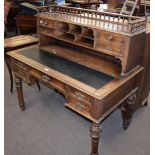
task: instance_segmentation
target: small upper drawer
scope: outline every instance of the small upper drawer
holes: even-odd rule
[[[125,42],[125,38],[124,38],[120,35],[108,32],[102,31],[96,31],[96,39],[100,38],[101,40],[102,38],[110,42],[124,43]]]
[[[38,25],[43,26],[50,28],[55,29],[55,21],[53,20],[51,20],[39,18],[38,21]]]
[[[109,52],[114,54],[112,55],[117,55],[122,56],[123,53],[125,49],[124,43],[123,45],[122,43],[110,42],[104,39],[99,38],[101,39],[96,40],[96,44],[95,48],[98,50],[102,52],[105,52],[106,49],[107,53]]]

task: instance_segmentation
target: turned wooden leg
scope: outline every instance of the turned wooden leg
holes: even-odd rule
[[[92,123],[90,130],[91,140],[92,146],[90,155],[100,155],[98,153],[98,149],[99,139],[101,135],[102,131],[101,126],[100,128],[99,124],[95,123]]]
[[[128,128],[131,122],[134,110],[135,103],[136,99],[136,94],[135,93],[133,94],[128,98],[126,100],[122,106],[121,108],[123,121],[123,128],[126,129]]]
[[[15,80],[17,92],[18,96],[19,104],[21,111],[24,111],[25,109],[25,105],[23,96],[22,83],[22,79],[17,76],[15,76]]]
[[[36,82],[39,92],[41,89],[41,88],[38,80],[36,80]]]
[[[148,97],[143,101],[141,106],[143,107],[148,106],[149,100],[148,102]]]

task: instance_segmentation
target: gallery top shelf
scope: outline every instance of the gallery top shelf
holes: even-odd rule
[[[90,28],[103,29],[115,32],[131,35],[133,35],[133,33],[138,32],[144,30],[146,30],[146,25],[147,21],[145,17],[140,17],[124,15],[119,14],[115,13],[103,12],[93,10],[78,8],[62,6],[54,5],[52,5],[50,6],[41,7],[40,10],[40,14],[37,16],[66,22],[73,23],[78,25],[82,25],[90,27]]]

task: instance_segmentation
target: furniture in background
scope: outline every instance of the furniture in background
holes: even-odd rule
[[[4,2],[4,33],[6,36],[6,30],[5,32],[6,28],[7,20],[8,14],[10,10],[11,6],[9,2]]]
[[[17,33],[18,35],[23,34],[31,34],[36,33],[37,29],[37,25],[36,18],[35,16],[23,15],[17,15],[15,19],[16,23]]]
[[[90,6],[95,5],[96,6],[96,10],[100,5],[100,0],[69,0],[65,1],[68,3],[72,3],[73,6],[78,6],[82,8],[88,7],[92,7]]]
[[[21,35],[19,36],[18,36],[10,38],[4,40],[4,59],[9,72],[10,78],[11,88],[10,86],[10,91],[13,92],[13,78],[10,64],[10,60],[7,55],[7,53],[13,50],[19,49],[21,48],[30,46],[38,43],[38,38],[28,35]],[[40,87],[38,81],[37,84],[40,91]]]

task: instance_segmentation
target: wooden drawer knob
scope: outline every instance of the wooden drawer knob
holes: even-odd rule
[[[111,36],[109,36],[108,39],[110,41],[112,41],[113,37]]]
[[[43,20],[40,20],[39,23],[42,24],[43,24]]]

